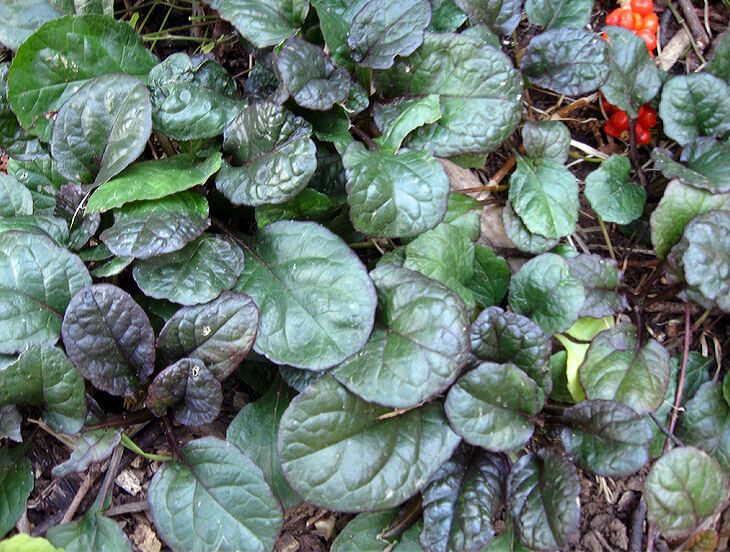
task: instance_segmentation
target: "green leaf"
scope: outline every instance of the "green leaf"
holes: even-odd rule
[[[530,159],[521,156],[517,157],[517,166],[510,178],[509,199],[515,212],[520,218],[530,232],[539,234],[547,238],[558,238],[571,234],[575,229],[578,217],[578,186],[575,177],[562,164],[548,158]]]
[[[424,31],[431,21],[431,4],[425,0],[369,0],[352,19],[348,39],[352,59],[359,65],[376,69],[387,69],[393,65],[395,56],[409,56],[423,43]]]
[[[12,50],[17,50],[22,43],[45,22],[58,18],[69,12],[61,2],[50,0],[0,0],[0,41],[3,45]]]
[[[268,101],[251,105],[242,111],[224,130],[224,152],[232,155],[232,162],[223,161],[222,167],[216,178],[216,187],[235,205],[243,204],[256,206],[268,203],[282,203],[294,197],[304,188],[316,169],[316,146],[310,138],[312,130],[311,125],[282,107]]]
[[[49,215],[42,215],[37,214],[33,215],[19,216],[4,218],[0,218],[0,233],[12,231],[17,231],[47,236],[53,240],[57,245],[62,246],[66,243],[69,237],[69,231],[66,222],[62,219]]]
[[[539,234],[530,232],[520,217],[515,213],[511,203],[508,200],[502,211],[502,220],[506,235],[515,245],[520,250],[532,253],[541,253],[552,250],[558,243],[558,239],[547,238]]]
[[[418,535],[424,525],[420,519],[398,537],[386,539],[382,536],[392,525],[397,523],[401,515],[400,507],[378,512],[367,512],[357,515],[345,526],[332,543],[330,552],[370,552],[384,550],[399,552],[422,552],[423,550],[418,542]]]
[[[730,191],[730,146],[713,138],[701,137],[689,142],[682,151],[681,159],[687,166],[673,160],[672,155],[668,150],[661,148],[655,148],[652,152],[652,158],[655,164],[667,178],[678,178],[695,187],[708,190],[717,193],[724,193]]]
[[[589,23],[593,4],[592,0],[580,0],[576,1],[560,0],[526,0],[525,7],[529,22],[535,25],[550,28],[566,27],[573,28],[582,28]]]
[[[8,100],[23,127],[46,142],[50,142],[52,121],[44,115],[57,111],[81,86],[94,77],[111,73],[126,73],[144,80],[150,69],[158,62],[157,58],[142,45],[141,37],[125,22],[98,15],[66,16],[46,23],[19,47],[10,70],[8,85]]]
[[[654,523],[656,530],[669,538],[683,538],[688,536],[720,506],[727,495],[728,479],[717,462],[705,453],[692,447],[674,448],[659,458],[650,471],[644,486],[644,494],[647,504],[647,517],[650,522]]]
[[[666,135],[683,146],[700,136],[710,136],[721,135],[730,129],[730,96],[727,83],[716,77],[707,73],[692,73],[694,74],[676,76],[667,81],[663,88],[659,109],[659,114]]]
[[[419,127],[409,134],[404,145],[414,149],[428,149],[438,157],[450,157],[465,153],[481,153],[495,150],[512,133],[520,122],[523,86],[520,74],[514,68],[509,58],[493,47],[465,36],[446,33],[447,34],[425,34],[423,45],[407,58],[398,59],[392,68],[375,74],[375,89],[386,98],[418,98],[433,94],[439,94],[442,117],[436,122]]]
[[[580,370],[580,381],[588,399],[605,399],[618,401],[630,407],[640,414],[655,410],[662,402],[670,378],[669,363],[669,354],[663,346],[652,338],[642,345],[638,344],[636,327],[629,324],[619,324],[598,334],[592,341]]]
[[[215,550],[226,551],[245,550],[253,552],[271,551],[283,522],[283,514],[259,468],[233,444],[213,437],[205,437],[188,442],[182,449],[185,459],[165,464],[153,477],[148,493],[153,521],[160,537],[176,552],[191,550]]]
[[[226,432],[226,439],[239,447],[262,471],[274,494],[286,509],[293,508],[301,503],[301,499],[292,489],[284,477],[276,450],[276,442],[280,419],[285,409],[296,393],[278,379],[261,398],[244,406],[229,425]]]
[[[0,539],[13,528],[18,520],[26,509],[26,502],[34,486],[34,476],[30,461],[16,449],[1,448],[0,453],[0,489],[3,499],[0,503]]]
[[[657,257],[665,258],[673,246],[680,241],[687,223],[697,215],[708,211],[720,209],[730,210],[730,194],[713,194],[705,190],[701,190],[686,184],[679,180],[672,180],[667,186],[659,203],[650,216],[651,238]]]
[[[488,0],[484,1],[474,0],[455,0],[456,5],[464,11],[469,17],[470,22],[474,25],[480,24],[484,24],[497,33],[504,35],[509,35],[513,33],[519,24],[521,13],[521,2],[517,0]]]
[[[145,161],[133,164],[114,178],[98,187],[90,197],[85,209],[85,213],[101,212],[120,207],[132,201],[158,199],[205,183],[221,166],[221,154],[217,152],[204,159],[198,159],[190,154],[180,154],[170,158]]]
[[[256,208],[255,215],[258,229],[271,223],[281,220],[309,220],[325,224],[335,212],[339,211],[340,205],[327,195],[310,188],[305,188],[291,200],[278,205],[263,205]]]
[[[184,191],[155,200],[134,202],[114,211],[115,219],[114,225],[102,232],[99,237],[114,254],[121,257],[128,256],[141,259],[146,259],[179,250],[199,236],[211,224],[208,218],[208,204],[204,196],[192,191]]]
[[[397,152],[408,133],[424,125],[436,122],[441,116],[440,99],[437,94],[430,94],[421,98],[407,99],[400,101],[395,101],[388,104],[374,104],[374,121],[383,135],[375,140],[376,144],[382,149]]]
[[[257,233],[250,248],[246,248],[244,271],[234,290],[249,294],[259,308],[259,330],[253,349],[276,363],[317,370],[323,370],[339,363],[362,348],[372,329],[377,299],[375,289],[364,266],[354,253],[341,239],[325,228],[310,222],[281,221],[268,225]]]
[[[281,418],[277,448],[284,473],[292,487],[308,502],[322,507],[344,511],[358,511],[387,508],[401,503],[424,487],[428,480],[451,455],[461,439],[448,427],[440,402],[431,402],[422,407],[393,416],[389,408],[366,402],[348,391],[329,376],[324,376],[295,398]],[[338,421],[336,425],[331,424],[334,415]]]
[[[456,378],[469,357],[468,339],[465,331],[469,317],[463,302],[445,286],[414,271],[391,265],[384,265],[370,272],[378,293],[378,308],[375,327],[365,346],[330,372],[351,391],[368,401],[397,408],[411,407],[445,390]]]
[[[66,352],[83,376],[96,387],[114,395],[131,396],[151,374],[154,368],[155,352],[153,330],[146,314],[127,292],[111,284],[97,284],[83,288],[74,295],[65,313],[62,331]]]
[[[0,234],[0,353],[10,354],[22,351],[31,344],[55,343],[60,335],[63,314],[72,296],[81,288],[91,283],[91,277],[79,257],[55,245],[50,238],[35,234],[13,231]]]
[[[337,103],[342,103],[348,98],[351,82],[350,74],[344,69],[336,69],[320,47],[295,37],[287,40],[275,60],[277,72],[282,82],[297,104],[308,109],[327,111]]]
[[[0,439],[8,438],[16,442],[22,442],[21,425],[23,418],[17,407],[14,405],[8,405],[0,407]],[[13,361],[11,359],[6,365]]]
[[[477,303],[483,307],[487,307],[500,304],[508,291],[511,272],[505,260],[497,256],[490,248],[477,244],[475,248],[474,262],[471,277],[464,284],[474,297]]]
[[[333,62],[339,67],[343,67],[350,70],[354,69],[354,64],[350,56],[350,48],[348,44],[348,37],[353,18],[366,4],[367,0],[346,1],[342,0],[311,0],[311,5],[315,8],[320,24],[320,28]]]
[[[693,398],[701,386],[710,380],[710,376],[709,372],[713,369],[713,358],[702,356],[699,352],[691,351],[688,354],[685,378],[684,382],[681,405],[683,405],[689,400]],[[673,378],[676,379],[681,363],[681,358],[678,356],[671,357]]]
[[[143,292],[150,297],[169,300],[184,305],[193,305],[210,301],[217,297],[221,292],[232,288],[244,269],[244,257],[240,248],[228,238],[205,233],[178,251],[135,262],[133,273],[134,280]]]
[[[525,444],[532,436],[534,427],[530,418],[539,412],[543,406],[545,395],[533,380],[524,372],[511,363],[501,364],[484,362],[460,378],[448,393],[445,403],[445,410],[452,428],[468,442],[494,452],[511,451]]]
[[[726,31],[716,38],[713,46],[714,50],[712,58],[705,67],[705,71],[723,80],[730,84],[730,32]]]
[[[77,443],[68,460],[55,466],[52,470],[53,477],[58,478],[64,477],[71,473],[85,472],[91,464],[102,461],[111,456],[114,450],[119,444],[121,440],[121,430],[117,428],[108,428],[82,432]]]
[[[6,173],[0,173],[0,217],[12,217],[18,215],[30,215],[33,211],[33,198],[30,191],[11,175]]]
[[[547,336],[569,328],[577,319],[585,298],[584,288],[580,281],[570,275],[568,261],[554,254],[545,253],[528,261],[512,278],[510,282],[509,304],[515,312],[528,317],[539,324]]]
[[[248,353],[253,345],[258,327],[258,309],[250,297],[240,293],[224,291],[212,301],[204,304],[181,308],[167,321],[159,333],[157,340],[157,347],[168,362],[187,357],[201,360],[215,377],[222,381],[233,371]]]
[[[628,224],[637,219],[642,215],[646,197],[646,189],[639,185],[632,183],[630,175],[630,162],[625,156],[614,154],[607,159],[603,161],[598,169],[590,173],[585,179],[585,195],[594,211],[606,222],[614,222],[620,224]]]
[[[296,368],[282,364],[279,368],[279,372],[283,379],[287,384],[298,392],[302,392],[312,383],[321,377],[324,373]]]
[[[564,349],[555,353],[550,356],[550,364],[551,376],[553,383],[550,398],[556,401],[567,403],[572,403],[576,402],[568,388],[567,373],[567,353]]]
[[[575,467],[556,449],[546,448],[522,457],[512,467],[507,482],[507,509],[514,523],[515,532],[522,543],[530,549],[543,550],[557,550],[567,543],[571,535],[578,527],[580,519],[580,482]]]
[[[625,295],[619,292],[623,274],[618,268],[616,261],[596,255],[583,254],[567,259],[570,274],[578,279],[583,284],[585,295],[585,301],[579,313],[580,317],[602,318],[620,313],[628,308],[628,303]]]
[[[692,399],[687,402],[680,418],[677,430],[677,437],[688,445],[694,446],[704,451],[716,460],[726,472],[730,472],[730,407],[723,396],[723,386],[720,382],[708,381],[701,386]]]
[[[570,144],[570,131],[561,121],[526,121],[522,131],[523,144],[528,156],[534,159],[541,158],[551,159],[556,162],[562,164],[568,159]]]
[[[594,473],[610,477],[625,477],[638,471],[649,459],[649,449],[653,436],[652,430],[648,423],[629,407],[617,402],[601,400],[585,400],[563,412],[563,419],[569,426],[562,429],[561,438],[567,452],[573,456],[577,465]]]
[[[434,552],[478,552],[495,537],[494,521],[503,502],[505,493],[504,482],[507,474],[506,466],[500,456],[477,449],[461,446],[450,460],[445,463],[433,477],[423,492],[424,526],[420,537],[421,545],[428,550]]]
[[[224,68],[213,60],[203,56],[189,56],[181,51],[171,55],[150,70],[148,80],[153,110],[152,117],[155,127],[165,135],[178,140],[194,140],[219,136],[229,121],[238,114],[244,105],[238,94],[236,81]]]
[[[104,183],[127,167],[143,152],[152,129],[150,94],[144,84],[134,77],[123,74],[109,74],[90,79],[60,107],[56,116],[51,143],[51,152],[58,165],[58,171],[69,180],[86,185],[96,185]]]
[[[55,161],[51,158],[49,153],[44,153],[43,156],[24,161],[11,157],[7,166],[8,174],[12,174],[22,184],[32,192],[34,204],[34,212],[38,213],[42,211],[47,214],[53,214],[56,204],[54,195],[68,181],[58,173]],[[11,155],[7,149],[7,153]]]
[[[533,83],[561,94],[576,96],[584,95],[597,89],[605,83],[609,75],[608,54],[608,45],[598,34],[583,29],[555,28],[546,31],[532,38],[527,47],[521,62],[522,73]]]
[[[27,133],[21,126],[15,114],[12,110],[7,100],[7,86],[10,63],[6,62],[0,64],[0,145],[6,154],[19,161],[28,161],[49,156],[37,138]],[[0,13],[3,9],[1,0],[0,0]],[[2,33],[1,24],[0,22],[0,33]]]
[[[54,546],[63,547],[66,552],[102,552],[107,550],[117,552],[132,552],[132,545],[118,524],[113,520],[93,511],[89,510],[81,520],[74,522],[61,524],[51,528],[47,533],[47,537]]]
[[[0,542],[0,552],[65,552],[64,550],[54,547],[50,542],[43,538],[39,537],[33,537],[23,533],[19,533],[10,538]]]
[[[653,99],[657,94],[662,84],[657,66],[650,55],[643,39],[632,32],[621,27],[610,26],[605,29],[609,38],[608,61],[610,69],[608,80],[599,88],[608,101],[612,104],[627,112],[630,118],[636,118],[642,105]]]
[[[449,181],[440,163],[426,151],[401,150],[398,154],[385,151],[369,151],[360,142],[353,142],[341,157],[346,171],[348,199],[351,220],[356,229],[369,235],[387,237],[401,237],[414,236],[436,226],[441,220],[446,212],[449,188]]]
[[[75,0],[73,1],[75,8],[75,13],[80,15],[83,14],[92,14],[94,13],[106,15],[113,18],[114,13],[113,0]]]
[[[82,428],[86,411],[85,389],[83,379],[72,363],[60,349],[49,345],[39,346],[32,345],[22,353],[15,362],[5,367],[0,374],[0,407],[9,404],[42,406],[44,421],[55,430],[67,433],[76,433]]]

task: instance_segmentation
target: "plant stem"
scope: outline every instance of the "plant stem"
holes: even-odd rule
[[[636,128],[637,120],[632,118],[629,123],[630,150],[631,162],[633,168],[636,173],[642,187],[646,189],[647,185],[646,179],[642,170],[638,154],[638,148],[636,138]]]
[[[690,43],[696,54],[703,64],[705,60],[692,33],[688,27],[684,19],[679,14],[671,1],[672,0],[667,0],[667,5],[674,16],[676,21],[680,24],[687,34],[688,38],[689,36]],[[702,30],[702,31],[704,35],[704,30]]]
[[[147,408],[142,409],[127,413],[119,417],[96,424],[84,427],[88,431],[99,429],[119,427],[126,427],[150,421],[156,417]]]
[[[653,412],[649,412],[648,415],[652,420],[668,438],[669,438],[678,446],[683,447],[686,445],[670,432],[668,428],[657,419]]]
[[[607,246],[610,257],[616,262],[616,257],[613,249],[611,241],[609,236],[604,222],[600,216],[598,216],[598,221]]]
[[[696,39],[698,48],[703,51],[709,45],[710,40],[701,22],[695,12],[693,4],[690,0],[678,0],[681,8],[685,16],[688,25],[692,33],[692,36]],[[671,4],[671,2],[666,3]],[[702,59],[701,54],[700,57]]]
[[[173,428],[169,415],[166,415],[161,418],[163,422],[163,426],[165,434],[174,456],[175,456],[184,462],[187,463],[185,458],[182,452],[178,441]]]
[[[670,424],[668,429],[669,434],[673,434],[675,428],[679,410],[681,405],[682,393],[686,375],[688,358],[691,339],[692,328],[691,321],[691,308],[688,301],[685,305],[685,328],[683,353],[681,366],[675,399],[673,408],[671,412]],[[669,436],[665,441],[662,454],[666,453],[669,448]]]

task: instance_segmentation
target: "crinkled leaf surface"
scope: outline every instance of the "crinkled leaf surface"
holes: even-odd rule
[[[708,381],[701,386],[692,399],[687,402],[677,427],[677,437],[687,444],[699,448],[717,460],[726,472],[730,472],[730,407],[723,396],[722,384],[718,382]]]
[[[387,98],[419,98],[431,94],[439,94],[442,116],[438,121],[419,127],[407,136],[404,146],[415,149],[426,149],[443,158],[466,153],[478,153],[495,150],[514,130],[520,121],[523,86],[521,77],[505,54],[491,46],[462,35],[426,33],[423,45],[410,56],[398,60],[390,70],[376,73],[374,82],[377,90]]]
[[[392,265],[383,265],[370,272],[378,293],[378,307],[375,327],[365,347],[336,367],[331,373],[351,391],[368,401],[398,408],[411,407],[444,390],[453,382],[468,359],[469,348],[466,330],[469,319],[468,312],[462,300],[443,285],[412,270]]]
[[[44,421],[55,430],[67,433],[76,433],[82,428],[86,411],[85,389],[83,379],[72,363],[60,349],[49,345],[38,346],[32,345],[19,356],[17,361],[3,368],[0,374],[0,405],[15,404],[23,405],[27,404],[42,406]]]
[[[431,552],[478,552],[495,536],[494,520],[505,498],[504,482],[507,475],[506,465],[500,456],[475,448],[461,446],[447,462],[439,469],[423,492],[424,525],[420,538],[421,545]]]
[[[546,31],[532,38],[526,49],[521,65],[522,72],[533,83],[561,94],[580,96],[597,89],[605,82],[609,75],[607,43],[597,34],[583,29],[555,28]]]
[[[550,250],[558,244],[559,239],[548,238],[535,233],[530,232],[520,217],[515,213],[511,203],[508,201],[502,210],[502,220],[506,235],[515,245],[520,250],[532,253],[542,253]]]
[[[368,275],[365,267],[343,240],[323,227],[311,222],[281,221],[270,224],[258,232],[250,249],[245,250],[245,269],[234,289],[249,295],[259,307],[259,328],[254,349],[276,363],[318,370],[323,370],[339,363],[362,348],[372,330],[377,299],[374,285]]]
[[[145,259],[179,250],[199,236],[209,225],[207,200],[200,194],[190,191],[184,191],[155,200],[132,202],[114,211],[115,221],[113,225],[102,232],[100,238],[115,256]]]
[[[514,311],[528,317],[537,322],[548,336],[568,328],[577,320],[585,298],[584,288],[580,281],[570,274],[569,266],[566,260],[552,253],[545,253],[528,261],[511,279],[510,284],[509,303]]]
[[[686,537],[718,508],[727,495],[728,479],[717,462],[701,450],[692,447],[674,448],[659,458],[650,471],[644,486],[644,494],[647,504],[647,519],[654,523],[657,530],[668,537]]]
[[[354,63],[350,56],[350,48],[348,42],[348,37],[352,21],[355,15],[364,7],[368,0],[357,0],[348,2],[341,0],[311,0],[311,5],[315,8],[320,24],[320,28],[333,61],[336,65],[350,70],[354,68]]]
[[[642,105],[655,97],[662,84],[656,64],[649,54],[644,40],[628,30],[620,27],[610,26],[605,29],[609,38],[608,61],[610,69],[608,80],[599,88],[609,102],[623,110],[632,118],[636,118]]]
[[[281,365],[279,368],[279,372],[285,382],[291,387],[297,391],[300,392],[304,391],[309,385],[321,377],[324,373],[297,368],[285,365]]]
[[[512,467],[507,482],[507,509],[514,523],[515,532],[522,543],[530,549],[543,551],[556,550],[566,544],[571,535],[578,527],[580,519],[580,483],[575,466],[557,450],[546,448],[522,457]]]
[[[284,473],[292,487],[308,502],[324,507],[344,511],[358,511],[387,508],[399,504],[420,490],[437,470],[451,455],[461,439],[449,428],[440,402],[431,402],[422,407],[396,415],[382,416],[391,412],[388,408],[363,401],[329,376],[323,376],[293,400],[281,419],[277,448]]]
[[[423,42],[424,29],[429,25],[431,18],[431,4],[426,0],[370,0],[356,13],[351,22],[348,38],[351,58],[359,65],[377,69],[387,69],[393,65],[395,56],[407,56],[414,52]]]
[[[581,28],[589,23],[593,4],[592,0],[526,0],[525,5],[525,10],[531,24],[549,28],[565,27],[576,28]]]
[[[229,425],[226,432],[226,439],[239,447],[261,469],[275,496],[281,501],[284,508],[292,508],[301,503],[301,498],[293,490],[284,477],[276,450],[276,443],[280,419],[285,409],[296,393],[278,378],[269,388],[266,393],[257,400],[244,406]]]
[[[296,196],[306,185],[316,169],[316,146],[310,138],[312,130],[311,125],[282,107],[268,101],[247,106],[224,130],[224,151],[232,156],[232,164],[224,160],[216,179],[216,187],[235,205],[243,204],[256,206],[268,203],[282,203]]]
[[[184,307],[176,312],[166,323],[158,335],[157,346],[167,361],[173,361],[184,357],[197,358],[220,380],[225,379],[248,353],[253,345],[258,327],[258,310],[251,298],[244,294],[230,291],[224,291],[212,301],[204,304]]]
[[[690,220],[697,215],[708,211],[720,209],[730,210],[730,194],[713,194],[706,190],[701,190],[677,180],[672,180],[667,186],[663,195],[658,205],[650,216],[651,237],[656,255],[661,258],[665,258],[673,246],[680,241],[685,227]]]
[[[646,189],[639,185],[632,183],[630,175],[630,162],[626,156],[614,154],[602,162],[599,168],[586,176],[585,181],[585,195],[594,211],[606,222],[614,222],[620,224],[628,224],[641,216],[646,199]]]
[[[188,442],[182,449],[186,462],[177,461],[165,464],[153,477],[148,493],[153,520],[159,535],[176,552],[199,549],[205,550],[266,552],[271,550],[283,523],[283,513],[258,467],[233,444],[213,437],[204,437]]]
[[[573,233],[578,217],[578,187],[576,179],[565,166],[555,160],[547,158],[530,159],[520,156],[517,159],[517,166],[510,178],[509,199],[515,212],[520,218],[530,232],[549,238],[558,238]]]
[[[475,248],[475,252],[472,276],[464,284],[474,296],[476,302],[483,307],[487,307],[501,303],[508,290],[509,282],[511,273],[505,259],[497,256],[490,248],[477,244]]]
[[[45,22],[58,18],[68,13],[61,2],[50,0],[0,0],[0,42],[12,50],[17,50],[22,43]]]
[[[13,61],[8,80],[8,100],[23,127],[46,142],[50,141],[52,121],[45,116],[46,112],[57,111],[81,86],[94,77],[111,73],[124,73],[144,79],[149,71],[159,60],[142,45],[141,37],[125,22],[99,15],[67,16],[46,23],[22,44]]]
[[[668,150],[661,148],[655,148],[652,152],[652,158],[655,164],[667,178],[678,178],[695,187],[722,193],[730,191],[730,146],[711,137],[699,137],[688,143],[682,151],[681,159],[686,165],[676,162]]]
[[[327,221],[331,220],[331,216],[339,210],[340,205],[327,195],[308,187],[303,190],[292,199],[282,204],[274,205],[263,205],[256,208],[255,214],[257,226],[261,229],[268,224],[281,220],[308,220],[317,222],[327,225]]]
[[[55,466],[52,471],[53,477],[60,478],[75,472],[85,472],[91,464],[102,461],[111,456],[114,450],[121,440],[121,430],[117,428],[108,428],[82,432],[77,443],[68,460]]]
[[[579,312],[579,317],[601,318],[617,314],[628,308],[626,296],[619,291],[622,281],[622,273],[614,260],[596,255],[581,254],[575,257],[566,259],[569,266],[570,274],[578,279],[583,284],[585,295],[585,300]]]
[[[344,69],[336,69],[322,50],[315,45],[298,38],[289,38],[276,58],[277,72],[284,85],[297,104],[308,109],[328,111],[337,103],[342,103],[348,98],[351,82],[350,74]]]
[[[730,32],[726,31],[717,38],[714,44],[714,53],[712,58],[705,67],[705,71],[722,79],[730,84]]]
[[[244,269],[244,256],[240,248],[228,238],[205,233],[178,251],[135,262],[133,276],[141,290],[148,296],[160,299],[165,299],[185,305],[193,305],[210,301],[217,297],[221,292],[232,288]]]
[[[454,32],[466,21],[467,17],[465,13],[459,8],[453,0],[432,0],[431,5],[432,15],[431,22],[427,30],[435,32]]]
[[[359,514],[345,526],[332,543],[331,552],[371,552],[375,550],[388,550],[388,546],[394,552],[423,552],[418,542],[418,535],[423,526],[422,520],[418,520],[409,528],[395,539],[384,539],[383,535],[390,527],[398,522],[401,508],[395,508],[378,512],[366,512]]]
[[[107,550],[117,552],[129,552],[133,550],[130,542],[120,527],[115,521],[91,510],[80,520],[75,522],[61,524],[51,528],[47,534],[48,539],[55,546],[63,547],[66,552],[102,552]]]
[[[14,156],[9,159],[7,167],[8,173],[13,175],[20,182],[30,190],[34,197],[34,210],[37,214],[42,206],[47,214],[52,214],[55,207],[55,194],[67,181],[58,173],[56,164],[46,151],[41,156],[26,160],[21,160]],[[10,151],[6,150],[9,155],[13,155]]]
[[[48,237],[23,232],[11,231],[0,234],[0,353],[13,353],[22,351],[30,344],[55,343],[60,335],[63,314],[72,296],[81,288],[91,283],[91,277],[79,257],[59,247]]]
[[[403,140],[410,132],[423,125],[436,122],[441,116],[440,99],[437,94],[430,94],[420,98],[407,99],[400,101],[396,101],[386,104],[375,104],[373,110],[374,120],[379,130],[384,134],[374,140],[382,149],[397,151],[400,147]]]
[[[21,414],[15,405],[8,405],[0,407],[0,439],[8,438],[16,442],[22,442],[21,425],[23,418]]]
[[[201,56],[189,56],[181,51],[171,55],[151,70],[148,79],[153,109],[152,117],[155,127],[167,136],[181,140],[193,140],[212,137],[220,135],[227,124],[246,105],[240,100],[235,80],[224,68],[209,57]]]
[[[8,531],[12,529],[26,508],[26,502],[34,486],[34,476],[32,466],[29,460],[16,449],[1,448],[0,454],[0,538],[4,537]]]
[[[5,173],[0,173],[0,217],[12,217],[18,215],[30,215],[33,211],[33,199],[30,190],[20,183],[16,178],[9,174]]]
[[[568,158],[570,146],[570,132],[567,126],[559,121],[526,121],[522,131],[523,144],[528,156],[534,159],[541,158],[548,158],[553,160],[558,163],[563,164]]]
[[[305,19],[309,9],[309,3],[305,0],[205,0],[207,4],[216,9],[222,18],[231,22],[241,34],[245,38],[259,48],[263,48],[279,44],[296,33],[298,29]]]
[[[164,416],[169,409],[177,423],[188,426],[199,426],[213,421],[219,414],[223,396],[220,383],[211,372],[207,370],[203,362],[197,359],[183,358],[162,370],[152,381],[147,389],[147,394],[145,403],[152,413],[158,416]]]
[[[36,214],[13,217],[0,218],[0,233],[12,231],[16,231],[47,236],[53,240],[56,244],[62,246],[67,243],[69,236],[68,226],[65,220],[49,215]]]
[[[101,212],[116,208],[133,201],[158,199],[205,183],[207,179],[221,168],[221,154],[217,152],[204,159],[199,159],[190,154],[180,154],[173,157],[139,162],[132,165],[114,178],[98,187],[90,197],[85,208],[85,213]]]
[[[683,146],[700,136],[711,136],[720,135],[730,130],[730,96],[727,83],[710,74],[704,72],[676,76],[666,82],[663,88],[659,109],[659,114],[666,135]]]
[[[509,35],[515,30],[520,21],[521,9],[521,2],[517,0],[455,0],[455,4],[467,14],[472,24],[484,24],[495,32],[504,35]]]
[[[639,470],[649,460],[649,447],[654,437],[649,423],[627,406],[617,402],[604,400],[585,400],[564,411],[563,420],[569,425],[561,432],[561,438],[567,452],[573,456],[577,465],[596,474],[612,477],[625,477]]]
[[[137,78],[122,73],[113,73],[96,77],[87,82],[60,107],[56,116],[51,143],[51,153],[57,164],[59,173],[73,182],[97,185],[107,181],[132,163],[143,151],[152,129],[150,96],[147,87]]]
[[[533,434],[534,426],[530,418],[539,412],[543,406],[545,395],[535,382],[521,370],[511,363],[500,364],[484,362],[460,378],[450,390],[445,401],[445,410],[451,425],[467,442],[494,452],[509,451],[517,448],[526,443]]]
[[[0,145],[7,154],[18,161],[22,160],[26,161],[41,157],[47,156],[37,138],[27,133],[21,126],[15,114],[10,107],[7,98],[7,87],[10,62],[0,63]],[[4,3],[0,0],[0,13],[2,12]],[[0,16],[0,22],[8,19]],[[0,36],[2,33],[2,23],[0,23]]]
[[[348,199],[351,220],[356,229],[369,235],[388,237],[398,237],[415,236],[435,226],[440,222],[446,212],[449,187],[448,179],[440,163],[429,152],[402,150],[396,154],[385,151],[369,151],[362,143],[356,142],[347,147],[342,159],[346,171]]]
[[[134,393],[153,371],[155,354],[153,329],[146,314],[127,292],[111,284],[97,284],[81,289],[72,299],[64,316],[62,334],[67,354],[79,371],[96,387],[112,394],[129,396]]]
[[[669,380],[669,354],[663,346],[652,338],[641,346],[637,342],[637,328],[630,324],[619,324],[598,334],[592,341],[580,370],[580,382],[588,398],[614,400],[625,404],[641,414],[655,410],[662,402]]]

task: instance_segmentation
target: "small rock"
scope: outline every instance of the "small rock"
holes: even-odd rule
[[[607,525],[608,539],[616,548],[618,550],[628,550],[629,544],[629,540],[626,526],[618,519],[612,519]]]

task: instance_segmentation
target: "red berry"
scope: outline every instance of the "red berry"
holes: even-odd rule
[[[647,16],[654,12],[653,0],[631,0],[631,10],[643,16]]]
[[[643,39],[647,46],[650,53],[656,48],[657,43],[656,39],[656,35],[650,31],[646,29],[641,29],[635,32],[635,34]]]
[[[646,103],[639,111],[637,121],[642,127],[648,130],[652,128],[656,125],[657,117],[657,111]]]
[[[653,13],[643,18],[643,24],[642,28],[650,31],[656,34],[658,27],[658,16],[654,13]]]
[[[621,8],[617,8],[607,15],[606,21],[606,25],[617,26],[619,25]]]
[[[639,144],[648,144],[651,139],[651,133],[641,125],[638,122],[635,127],[636,133],[636,142]]]
[[[629,128],[629,119],[628,115],[625,111],[619,110],[611,115],[609,119],[609,123],[616,129],[621,132]]]

